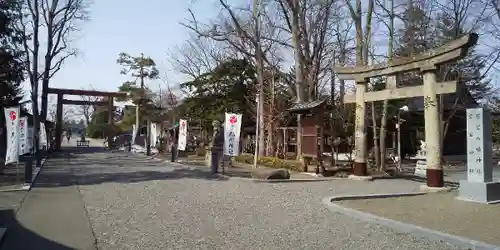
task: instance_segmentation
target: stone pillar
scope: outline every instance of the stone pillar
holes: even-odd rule
[[[424,105],[425,133],[425,137],[427,153],[426,159],[427,163],[427,168],[426,172],[427,176],[427,186],[431,188],[438,188],[444,186],[443,170],[441,164],[441,158],[440,121],[438,109],[438,103],[435,89],[436,83],[436,73],[434,68],[423,70],[423,83]]]
[[[356,80],[356,100],[355,123],[355,156],[353,170],[353,174],[356,176],[368,176],[366,159],[367,161],[366,127],[365,123],[366,109],[366,104],[364,99],[364,95],[366,91],[366,79],[363,79],[363,81]]]
[[[62,137],[62,133],[63,113],[63,94],[58,94],[57,97],[57,101],[56,120],[56,124],[55,147],[55,151],[60,151],[61,149]],[[33,133],[36,133],[35,129]]]
[[[113,144],[113,138],[112,134],[113,126],[113,116],[114,108],[113,97],[109,97],[108,100],[108,126],[107,133],[108,147],[110,147],[111,148]]]

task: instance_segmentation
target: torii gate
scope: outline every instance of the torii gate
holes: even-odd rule
[[[356,93],[344,96],[344,103],[356,103],[355,124],[355,145],[354,176],[368,177],[367,168],[367,148],[365,119],[366,113],[366,102],[406,98],[424,96],[425,139],[427,146],[427,188],[442,188],[444,184],[443,170],[441,164],[441,149],[440,130],[437,95],[456,92],[457,81],[436,83],[436,73],[441,65],[463,58],[468,52],[469,48],[477,43],[478,35],[473,33],[464,36],[445,45],[410,58],[401,58],[395,59],[388,63],[384,63],[371,66],[341,67],[334,67],[335,72],[341,80],[356,80]],[[423,76],[423,85],[400,88],[396,88],[396,74],[419,70]],[[367,84],[372,77],[387,76],[387,89],[373,92],[366,92]]]
[[[63,104],[72,105],[89,105],[108,106],[108,135],[112,135],[111,134],[111,130],[113,122],[114,98],[119,97],[123,98],[128,96],[126,92],[105,92],[99,91],[79,90],[71,89],[49,88],[48,91],[49,94],[57,94],[57,102],[56,123],[55,146],[55,150],[58,151],[61,149],[63,109]],[[107,97],[109,99],[106,101],[97,101],[91,102],[80,100],[73,100],[63,99],[64,95],[79,95]],[[108,145],[112,145],[112,137],[108,136]]]

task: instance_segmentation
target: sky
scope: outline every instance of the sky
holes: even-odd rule
[[[179,23],[190,18],[188,8],[192,9],[200,22],[206,23],[207,19],[216,18],[220,10],[217,0],[149,0],[145,1],[123,0],[95,0],[89,10],[91,19],[81,25],[81,31],[74,36],[72,46],[78,48],[81,53],[76,57],[67,58],[61,70],[50,80],[50,87],[57,88],[90,89],[105,91],[117,91],[118,86],[131,78],[120,74],[120,67],[116,62],[119,52],[125,52],[133,56],[138,56],[142,53],[153,58],[157,64],[162,76],[167,75],[168,84],[175,85],[186,79],[174,70],[167,59],[169,50],[174,50],[177,45],[181,45],[188,37],[190,31]],[[145,82],[152,89],[157,89],[159,85],[166,86],[161,80]],[[25,93],[29,95],[29,86],[25,84]],[[79,99],[79,97],[64,97],[68,99]],[[233,0],[239,2],[244,0]]]
[[[133,56],[138,56],[142,53],[153,58],[162,74],[167,76],[172,85],[183,81],[183,76],[175,72],[167,59],[168,51],[174,49],[176,45],[180,45],[188,38],[189,30],[179,24],[189,18],[189,13],[187,9],[191,7],[200,19],[212,18],[218,13],[214,0],[199,0],[195,3],[191,0],[151,0],[145,1],[123,0],[95,0],[90,9],[91,20],[81,24],[81,30],[76,36],[72,46],[79,49],[80,53],[77,57],[67,58],[61,70],[50,80],[50,87],[57,88],[88,89],[107,91],[117,91],[118,86],[129,78],[120,74],[120,67],[116,62],[119,52],[125,52]],[[159,84],[166,85],[158,80],[146,82],[153,89],[157,89]],[[26,83],[25,90],[30,89]],[[66,99],[80,99],[74,97]]]

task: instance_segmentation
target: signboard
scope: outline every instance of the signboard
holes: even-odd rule
[[[10,108],[4,108],[4,112],[6,123],[7,146],[5,164],[9,164],[18,162],[19,156],[19,117],[20,119],[19,112],[19,107],[12,107]]]
[[[224,155],[231,156],[235,156],[239,155],[240,134],[241,130],[241,126],[242,114],[237,114],[227,113],[225,114],[224,137]]]
[[[135,141],[137,133],[137,129],[135,124],[133,124],[132,127],[132,145],[136,144],[135,143]]]
[[[186,150],[187,140],[187,122],[188,121],[180,119],[182,120],[179,120],[179,131],[178,146],[178,150],[184,151]]]
[[[34,138],[33,129],[34,131],[33,126],[29,126],[28,124],[27,133],[27,147],[29,152],[32,153],[34,149],[33,142]]]
[[[491,114],[482,108],[471,108],[467,110],[467,153],[468,151],[467,160],[467,180],[470,182],[492,182],[492,149]]]
[[[156,146],[157,136],[157,130],[156,123],[151,123],[150,133],[151,131],[150,140],[151,138],[150,144],[153,148],[154,147]]]
[[[28,121],[27,117],[21,117],[19,120],[19,155],[23,155],[29,153],[28,136]]]
[[[46,150],[47,148],[47,137],[46,133],[45,124],[41,122],[40,121],[39,142],[39,148],[42,150]]]

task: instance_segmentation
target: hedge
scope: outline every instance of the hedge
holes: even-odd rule
[[[294,171],[302,171],[303,167],[299,164],[295,164],[285,160],[277,158],[278,157],[260,157],[258,160],[258,165],[260,165],[271,168],[280,169],[282,168],[287,169]],[[254,160],[254,156],[249,154],[243,154],[238,156],[234,157],[234,161],[247,164],[253,164]]]

